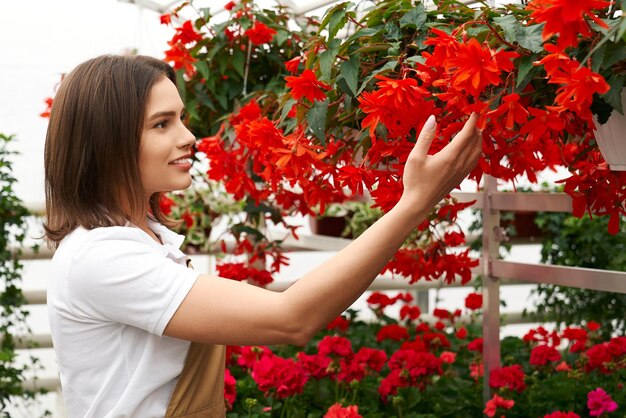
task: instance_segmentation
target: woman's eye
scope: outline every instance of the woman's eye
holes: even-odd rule
[[[167,121],[162,121],[160,122],[159,122],[153,127],[159,129],[163,129],[167,127]]]

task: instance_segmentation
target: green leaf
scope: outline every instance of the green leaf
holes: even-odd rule
[[[543,40],[542,38],[543,24],[538,25],[524,26],[519,23],[515,17],[511,15],[506,15],[508,16],[497,17],[493,19],[496,24],[502,28],[503,32],[503,36],[506,41],[512,43],[516,43],[522,47],[536,53],[541,53]]]
[[[335,6],[327,11],[319,27],[319,32],[327,26],[328,26],[328,31],[329,33],[327,38],[329,42],[334,39],[337,33],[347,22],[348,18],[348,14],[345,10],[349,7],[353,7],[351,2],[344,2]]]
[[[411,10],[402,17],[399,22],[401,28],[409,27],[418,30],[423,26],[426,21],[427,17],[426,11],[423,3],[418,3],[416,7]]]
[[[281,112],[281,116],[279,121],[282,123],[285,119],[295,104],[297,102],[293,99],[289,99],[284,105]]]
[[[338,39],[334,39],[328,44],[328,49],[320,54],[320,63],[321,79],[326,81],[330,79],[332,67],[335,61],[341,41]]]
[[[402,33],[400,29],[393,21],[390,21],[386,23],[385,28],[386,34],[385,38],[392,40],[397,40],[402,38]]]
[[[542,45],[543,41],[542,34],[544,24],[539,24],[541,25],[523,26],[519,25],[517,33],[517,43],[524,48],[529,50],[535,53],[540,53],[543,49]]]
[[[618,41],[621,37],[626,43],[626,19],[623,15],[621,18],[620,25],[616,38]]]
[[[622,104],[621,92],[624,86],[626,80],[626,76],[622,75],[621,76],[613,75],[607,79],[607,82],[610,86],[610,90],[605,94],[601,96],[608,104],[620,113],[624,115],[624,110]]]
[[[194,65],[197,70],[202,76],[205,80],[210,78],[209,68],[206,62],[207,61],[201,60],[197,60]]]
[[[367,86],[370,81],[378,74],[388,71],[393,71],[397,65],[399,63],[398,62],[394,60],[389,62],[382,67],[378,70],[375,71],[367,77],[366,77],[358,91],[357,94],[360,94]]]
[[[290,33],[284,30],[278,30],[274,38],[278,46],[281,46],[286,40],[290,38]]]
[[[592,58],[592,71],[597,72],[598,72],[603,62],[605,53],[605,48],[599,48],[593,53]]]
[[[517,35],[516,36],[517,28],[519,24],[514,16],[510,15],[505,16],[497,17],[493,19],[496,24],[501,27],[504,33],[504,39],[507,41],[512,43],[516,41]]]
[[[232,58],[232,63],[233,67],[238,74],[242,77],[244,76],[245,58],[246,60],[245,52],[241,51],[235,51]]]
[[[516,86],[519,87],[526,78],[533,66],[534,57],[524,56],[519,61],[518,73],[516,82]]]
[[[341,64],[340,71],[341,76],[346,83],[352,93],[353,96],[356,96],[357,92],[358,74],[360,65],[360,61],[357,55],[352,55],[348,61],[345,61]]]
[[[184,69],[180,69],[175,72],[176,80],[176,82],[181,99],[184,103],[186,100],[186,82],[184,78],[184,73],[185,73]]]
[[[329,102],[328,98],[323,101],[315,101],[314,106],[307,112],[306,117],[310,129],[317,139],[318,138],[323,146],[325,145],[325,129]]]

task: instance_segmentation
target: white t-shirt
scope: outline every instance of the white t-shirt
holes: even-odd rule
[[[186,266],[186,257],[179,248],[184,238],[150,219],[149,226],[161,238],[163,245],[158,243],[142,230],[134,226],[97,228],[92,230],[78,228],[63,239],[53,258],[47,300],[52,337],[60,369],[62,389],[70,417],[163,417],[178,377],[181,373],[189,342],[161,335],[167,324],[195,282],[199,274]]]

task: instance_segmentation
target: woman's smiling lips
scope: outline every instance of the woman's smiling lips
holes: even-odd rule
[[[190,169],[192,164],[190,159],[192,154],[188,154],[170,162],[169,161],[169,165],[173,165],[177,167],[178,168],[185,170],[189,170]]]

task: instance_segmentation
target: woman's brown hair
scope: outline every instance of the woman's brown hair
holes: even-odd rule
[[[169,65],[157,59],[144,56],[101,56],[82,63],[64,78],[53,101],[47,133],[44,153],[46,208],[47,219],[44,226],[46,238],[56,246],[68,234],[80,225],[88,229],[109,226],[120,226],[144,216],[147,210],[138,165],[139,150],[145,115],[145,109],[151,87],[164,76],[176,83],[174,72]],[[159,222],[171,226],[171,221],[164,216],[159,208],[160,192],[150,196],[149,205],[153,215]]]

